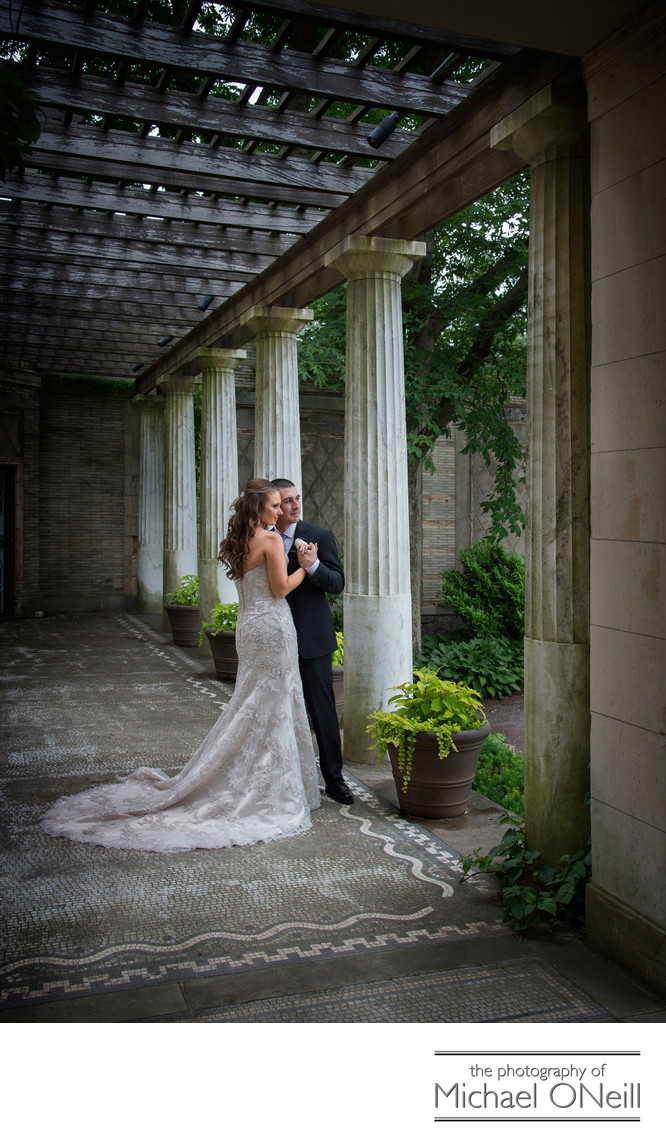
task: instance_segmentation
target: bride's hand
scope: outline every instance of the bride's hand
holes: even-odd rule
[[[301,568],[306,569],[311,566],[317,561],[318,555],[318,546],[314,542],[298,548],[298,561]]]

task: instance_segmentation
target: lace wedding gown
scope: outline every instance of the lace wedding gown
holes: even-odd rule
[[[100,786],[56,801],[41,823],[49,835],[121,849],[164,852],[243,845],[301,833],[310,828],[310,810],[320,805],[315,760],[299,674],[296,636],[289,604],[272,593],[265,563],[248,571],[238,582],[239,608],[236,638],[240,663],[233,696],[218,720],[184,768],[172,779],[159,770],[143,767],[118,783]]]

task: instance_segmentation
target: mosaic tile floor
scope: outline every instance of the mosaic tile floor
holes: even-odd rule
[[[460,885],[456,856],[447,846],[379,801],[368,788],[350,778],[358,800],[352,808],[325,799],[308,834],[255,847],[164,855],[116,851],[48,837],[39,828],[40,811],[59,794],[132,770],[140,760],[176,770],[224,706],[228,689],[204,678],[199,665],[181,651],[166,647],[139,622],[127,617],[86,616],[78,633],[76,651],[65,654],[64,623],[53,618],[34,657],[6,658],[2,718],[9,745],[5,769],[1,896],[5,937],[0,965],[0,1005],[9,1006],[66,999],[87,994],[362,953],[374,953],[450,939],[488,936],[500,930],[495,899],[482,886]]]
[[[551,962],[524,956],[512,961],[515,943],[501,924],[496,887],[488,876],[461,884],[456,851],[424,827],[403,817],[370,786],[348,775],[357,800],[350,808],[325,799],[308,834],[253,847],[163,855],[109,850],[45,836],[38,825],[43,809],[60,795],[124,775],[143,763],[174,772],[187,760],[230,697],[229,687],[211,676],[211,669],[131,615],[55,616],[3,625],[0,664],[0,1020],[109,1020],[290,1023],[412,1021],[601,1021],[617,1019],[572,981],[592,991],[590,978],[561,975]],[[630,986],[621,997],[623,1011],[656,1008]]]
[[[503,1023],[586,1023],[607,1021],[612,1018],[607,1011],[541,962],[519,960],[485,968],[474,967],[461,970],[428,973],[379,982],[201,1010],[187,1016],[160,1017],[161,1022],[192,1023]]]

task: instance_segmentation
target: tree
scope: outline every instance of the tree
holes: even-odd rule
[[[403,283],[403,309],[405,340],[405,371],[414,637],[415,652],[420,649],[420,572],[421,530],[419,484],[421,467],[433,468],[432,451],[437,439],[458,427],[466,435],[466,452],[478,453],[495,468],[494,489],[481,508],[490,515],[489,537],[497,540],[521,532],[525,521],[516,494],[516,483],[523,481],[523,450],[503,412],[508,398],[524,393],[526,364],[525,312],[527,291],[528,177],[523,174],[466,209],[427,236],[427,257],[417,262]],[[314,304],[315,320],[301,336],[300,367],[302,377],[320,386],[344,386],[345,287],[341,287]]]

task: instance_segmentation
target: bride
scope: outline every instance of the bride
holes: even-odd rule
[[[226,538],[222,541],[219,557],[238,586],[239,607],[236,637],[239,661],[235,691],[223,713],[183,769],[172,779],[159,770],[142,767],[118,783],[100,786],[55,802],[41,823],[48,834],[120,849],[163,852],[244,845],[302,833],[310,827],[310,810],[320,806],[315,759],[299,674],[296,635],[286,596],[305,579],[304,568],[288,576],[281,536],[269,530],[278,520],[281,503],[279,492],[265,479],[252,479],[234,504]]]

